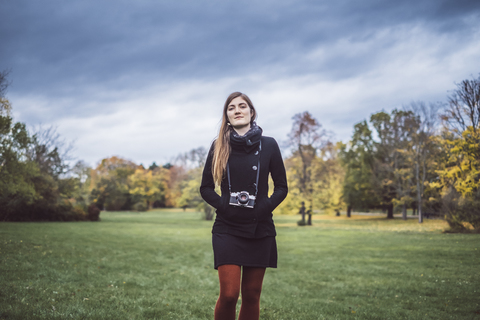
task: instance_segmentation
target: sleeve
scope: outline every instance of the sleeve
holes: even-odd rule
[[[270,171],[274,185],[274,191],[269,200],[270,200],[271,209],[272,211],[284,200],[287,195],[288,191],[286,172],[282,156],[278,144],[274,139],[274,144],[272,154],[270,161]]]
[[[213,142],[208,154],[207,158],[202,175],[202,179],[200,187],[200,193],[203,199],[209,204],[213,207],[217,209],[221,206],[221,197],[215,191],[215,183],[213,178],[212,169],[212,165],[214,149],[215,142]]]

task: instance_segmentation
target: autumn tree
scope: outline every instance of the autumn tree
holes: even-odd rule
[[[464,80],[457,85],[457,89],[449,96],[447,105],[442,117],[444,128],[439,141],[444,151],[444,156],[440,165],[438,187],[443,191],[443,205],[442,210],[451,228],[455,230],[465,230],[463,222],[469,222],[476,230],[480,230],[480,126],[479,122],[480,116],[480,76],[476,79]]]
[[[456,137],[452,134],[444,131],[440,139],[440,143],[445,154],[440,165],[440,170],[437,171],[439,175],[439,181],[436,185],[441,189],[442,195],[442,211],[452,230],[465,231],[464,222],[470,223],[476,230],[480,230],[480,144],[477,142],[480,138],[479,130],[475,131],[470,127],[463,132],[461,137]]]
[[[189,170],[189,178],[183,182],[182,187],[182,193],[180,197],[177,202],[179,207],[184,207],[195,208],[203,213],[204,220],[212,220],[214,216],[214,209],[208,204],[204,201],[199,192],[200,188],[202,172],[203,168],[199,167]]]
[[[314,208],[328,212],[339,212],[344,205],[344,202],[342,196],[342,186],[344,179],[345,172],[341,164],[339,157],[340,143],[335,144],[328,142],[318,150],[319,155],[313,159],[311,167],[312,208]]]
[[[340,164],[338,157],[338,146],[330,142],[327,138],[328,134],[322,127],[320,123],[308,112],[305,112],[294,115],[293,119],[292,128],[285,145],[291,149],[291,155],[285,159],[285,163],[287,178],[289,182],[289,193],[286,198],[276,210],[278,213],[286,213],[299,212],[302,201],[306,204],[307,211],[320,210],[328,212],[333,212],[339,210],[343,205],[341,198],[341,186],[343,178],[343,169]]]
[[[39,197],[34,181],[39,174],[39,169],[32,161],[24,161],[31,141],[24,123],[14,123],[11,117],[0,115],[0,210],[0,217],[3,221],[8,220],[27,220],[32,218],[25,213],[20,211],[24,206],[33,204]],[[21,213],[22,217],[17,216]]]
[[[132,196],[132,200],[134,208],[139,211],[147,210],[152,207],[164,207],[165,205],[168,181],[168,176],[169,170],[158,166],[151,170],[145,170],[144,168],[138,167],[133,174],[130,175],[128,179],[129,192]]]
[[[311,170],[313,161],[317,155],[317,150],[327,143],[326,135],[326,131],[322,129],[321,124],[307,111],[297,114],[292,117],[293,122],[291,130],[288,136],[287,145],[292,151],[292,156],[290,168],[295,173],[289,177],[293,187],[298,189],[298,194],[302,199],[299,196],[297,201],[303,201],[308,204],[312,205],[312,191],[311,178],[312,174]]]
[[[436,199],[431,197],[425,202],[426,195],[425,191],[431,189],[430,184],[435,181],[438,176],[435,171],[437,169],[437,161],[440,154],[440,148],[436,138],[438,118],[439,120],[438,111],[441,106],[437,103],[427,104],[423,102],[413,102],[405,108],[411,111],[417,119],[412,124],[412,130],[411,148],[405,152],[410,157],[414,167],[414,172],[413,179],[415,183],[416,206],[418,209],[419,224],[423,222],[423,209],[426,202],[431,206],[436,206]]]
[[[200,188],[202,173],[205,163],[207,155],[207,150],[203,147],[193,149],[186,153],[180,154],[177,158],[177,163],[181,163],[185,169],[187,167],[186,177],[180,184],[181,194],[177,202],[177,206],[185,208],[187,207],[194,208],[204,213],[204,220],[212,220],[214,215],[214,211],[212,207],[203,200],[199,192]]]
[[[396,149],[394,153],[394,161],[393,166],[394,181],[396,189],[396,196],[392,201],[395,206],[401,207],[403,220],[407,220],[407,207],[413,203],[414,173],[413,167],[414,163],[413,158],[409,155],[409,151],[413,149],[413,138],[419,126],[419,118],[415,116],[413,112],[409,110],[398,110],[394,109],[392,113],[393,118],[392,125],[394,141]]]
[[[128,185],[128,179],[130,175],[134,173],[138,166],[134,162],[113,155],[112,157],[103,159],[91,173],[92,180],[91,197],[92,201],[101,209],[114,210],[123,210],[130,209],[133,204]]]
[[[398,205],[402,206],[403,217],[406,218],[406,207],[412,200],[411,193],[412,177],[413,173],[411,164],[405,151],[411,147],[411,142],[413,131],[416,125],[416,119],[411,111],[395,110],[392,111],[391,115],[383,111],[372,115],[370,121],[376,131],[377,139],[374,143],[374,174],[376,193],[380,198],[380,202],[383,207],[387,209],[387,218],[393,218],[393,212],[394,206]]]
[[[387,218],[393,218],[393,200],[396,196],[396,188],[394,176],[396,152],[396,148],[391,116],[387,113],[382,111],[372,115],[370,121],[375,129],[379,140],[374,142],[375,151],[374,152],[374,176],[375,180],[374,185],[376,188],[376,193],[379,197],[382,206],[387,209]]]
[[[53,220],[83,220],[87,218],[84,208],[75,204],[71,199],[73,187],[70,178],[62,176],[69,169],[65,159],[62,155],[59,136],[53,138],[48,134],[41,139],[42,132],[30,135],[24,123],[14,123],[10,113],[10,105],[4,95],[7,87],[5,74],[3,72],[0,77],[0,97],[1,101],[0,124],[0,219],[18,221]]]
[[[148,169],[153,173],[153,184],[157,191],[152,198],[151,206],[154,208],[166,207],[170,204],[166,201],[171,197],[170,194],[169,185],[171,173],[170,169],[168,169],[163,166],[158,166],[152,169]]]
[[[367,209],[377,206],[379,200],[375,192],[373,171],[374,169],[374,149],[372,132],[365,120],[354,125],[354,132],[352,138],[348,144],[342,144],[340,147],[340,159],[345,171],[345,176],[342,187],[342,197],[347,205],[347,217],[351,217],[351,212],[353,208],[358,208]]]
[[[155,199],[156,195],[160,194],[160,190],[155,182],[152,170],[146,170],[140,167],[135,170],[135,172],[128,177],[129,192],[132,196],[132,200],[134,208],[139,211],[144,211],[148,209]]]

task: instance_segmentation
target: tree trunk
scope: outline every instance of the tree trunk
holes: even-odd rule
[[[347,217],[349,217],[350,219],[351,215],[352,207],[350,206],[348,206],[347,209]]]
[[[418,162],[416,165],[416,171],[417,189],[417,199],[418,213],[419,223],[423,223],[423,217],[421,207],[422,209],[422,203],[420,186],[419,167]]]
[[[403,204],[402,213],[402,218],[403,220],[407,220],[407,209],[405,201]]]
[[[387,209],[387,219],[392,219],[394,218],[393,213],[393,204],[388,204]]]
[[[300,187],[301,191],[306,193],[307,179],[307,165],[305,155],[303,154],[302,145],[299,141],[298,146],[298,150],[302,163],[302,176],[300,180]],[[303,124],[302,124],[300,128],[300,130],[302,130]]]
[[[423,214],[421,209],[421,205],[420,207],[419,205],[418,212],[419,223],[423,223]]]

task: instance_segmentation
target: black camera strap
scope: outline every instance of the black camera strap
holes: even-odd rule
[[[260,164],[261,146],[261,142],[260,140],[259,149],[258,151],[259,153],[257,168],[257,173],[255,187],[255,198],[257,197],[258,189],[259,178],[260,168]],[[227,175],[229,187],[229,191],[230,195],[232,193],[231,186],[230,177],[229,162],[227,162]]]

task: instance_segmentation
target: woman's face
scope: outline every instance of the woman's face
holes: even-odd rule
[[[252,116],[252,112],[246,101],[242,97],[238,97],[233,99],[230,103],[227,108],[227,114],[228,120],[232,126],[236,129],[238,129],[246,127],[250,127],[251,118]]]

